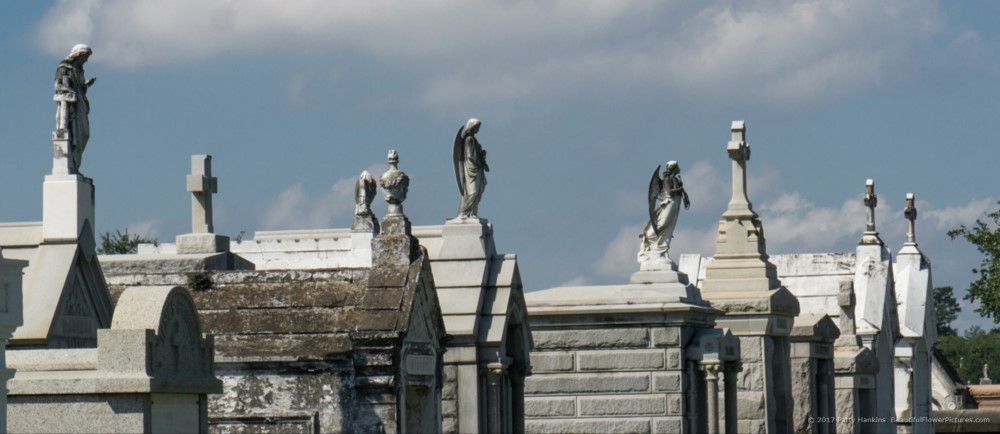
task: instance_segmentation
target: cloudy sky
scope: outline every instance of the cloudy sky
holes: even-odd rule
[[[1000,195],[995,123],[1000,111],[1000,32],[996,29],[1000,2],[734,1],[555,0],[551,1],[269,1],[263,0],[142,2],[138,1],[11,2],[0,13],[0,183],[0,221],[40,220],[42,177],[51,169],[52,81],[55,66],[74,44],[84,42],[94,47],[86,72],[99,78],[90,93],[92,134],[82,171],[96,180],[98,232],[127,227],[165,242],[190,230],[188,196],[183,186],[192,153],[212,153],[220,187],[216,199],[216,231],[232,235],[255,230],[346,227],[351,221],[353,179],[363,170],[384,171],[386,150],[396,148],[413,182],[405,210],[415,224],[439,224],[456,213],[458,200],[449,154],[454,132],[469,117],[479,117],[492,171],[480,210],[494,225],[499,250],[518,254],[527,288],[533,291],[566,283],[619,283],[636,269],[637,234],[645,218],[645,186],[655,165],[678,159],[693,205],[681,216],[671,253],[714,253],[713,233],[730,195],[730,161],[724,152],[731,120],[746,119],[753,156],[749,164],[750,199],[763,217],[770,254],[853,250],[866,220],[861,199],[866,178],[874,178],[880,198],[877,221],[884,238],[896,252],[904,239],[902,212],[906,192],[916,193],[919,211],[918,242],[933,261],[935,285],[952,285],[962,295],[980,258],[974,248],[943,233],[995,209]],[[980,322],[967,303],[959,327]]]

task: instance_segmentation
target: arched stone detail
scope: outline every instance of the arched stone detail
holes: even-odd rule
[[[154,331],[151,369],[154,376],[186,376],[208,374],[212,373],[212,341],[203,339],[195,305],[188,291],[182,287],[134,287],[125,291],[119,300],[112,324],[112,330],[126,330],[145,329]]]

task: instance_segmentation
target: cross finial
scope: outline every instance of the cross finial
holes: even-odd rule
[[[906,196],[906,206],[904,210],[904,215],[908,222],[907,225],[907,239],[906,244],[916,245],[915,222],[917,215],[917,210],[915,206],[915,198],[913,193],[908,193]]]
[[[866,193],[864,197],[864,203],[867,209],[867,224],[866,231],[875,231],[876,227],[875,226],[874,213],[877,206],[877,196],[874,191],[874,181],[871,179],[866,179]]]
[[[727,145],[727,153],[732,160],[733,184],[733,190],[732,197],[724,216],[738,218],[755,218],[756,214],[752,211],[752,207],[747,196],[746,178],[746,162],[750,156],[750,147],[746,140],[746,126],[743,120],[732,121],[731,128],[731,139]]]
[[[187,175],[187,191],[192,193],[192,233],[214,233],[212,201],[212,195],[217,193],[217,178],[211,175],[211,155],[193,155],[191,159],[191,174]]]
[[[873,179],[866,179],[866,193],[863,200],[867,210],[867,219],[866,230],[861,240],[861,244],[880,244],[881,242],[876,231],[875,218],[875,209],[877,206],[877,196],[875,193],[875,185]]]

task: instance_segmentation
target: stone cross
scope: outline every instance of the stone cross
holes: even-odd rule
[[[212,194],[217,193],[217,178],[211,175],[211,155],[193,155],[191,161],[191,174],[187,175],[187,191],[192,193],[192,233],[214,233],[212,203]]]
[[[867,209],[867,225],[866,230],[873,233],[876,229],[875,222],[875,209],[877,206],[877,196],[874,191],[874,181],[871,179],[866,179],[866,194],[864,197],[864,203]]]
[[[914,203],[915,198],[913,193],[908,193],[906,196],[906,206],[904,210],[904,215],[908,222],[907,225],[907,244],[916,244],[915,237],[916,239],[915,230],[915,221],[917,217],[917,210]]]
[[[729,217],[756,217],[747,196],[746,183],[746,162],[750,157],[750,147],[746,140],[746,127],[744,121],[733,121],[731,127],[731,140],[727,146],[728,155],[733,161],[732,165],[733,177],[733,195],[724,216]]]
[[[866,193],[864,197],[864,203],[867,209],[867,220],[866,229],[860,243],[863,244],[881,244],[875,224],[875,209],[877,206],[877,196],[874,190],[874,181],[871,179],[866,179]]]

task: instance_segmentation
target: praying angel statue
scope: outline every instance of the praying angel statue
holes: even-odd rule
[[[486,162],[486,152],[476,138],[476,133],[480,130],[481,123],[477,118],[468,120],[458,131],[454,140],[453,153],[453,160],[456,179],[461,196],[461,200],[458,213],[458,218],[478,218],[478,209],[486,184],[486,172],[489,172],[489,167]]]
[[[685,209],[689,209],[690,203],[689,198],[683,187],[683,183],[680,176],[680,169],[677,161],[668,161],[660,178],[660,166],[656,167],[649,182],[648,193],[648,200],[649,220],[640,236],[642,240],[639,253],[637,258],[642,271],[669,270],[673,269],[673,264],[668,255],[668,251],[682,203]]]

